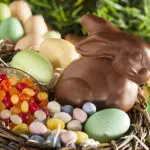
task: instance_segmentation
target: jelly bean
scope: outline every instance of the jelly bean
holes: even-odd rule
[[[18,91],[22,91],[23,89],[28,87],[27,84],[23,83],[18,83],[16,87]]]
[[[75,108],[73,111],[73,118],[80,121],[82,123],[84,123],[86,120],[87,119],[87,115],[83,110],[79,108]]]
[[[17,104],[19,100],[19,96],[15,94],[13,95],[12,95],[10,99],[11,99],[11,101],[13,104]]]
[[[80,121],[78,120],[74,120],[70,121],[67,125],[67,129],[69,130],[76,131],[81,131],[82,130],[82,126]]]
[[[77,140],[77,134],[75,132],[71,131],[68,131],[61,134],[61,139],[64,144],[69,145],[75,143]]]
[[[79,131],[74,132],[76,133],[77,137],[76,145],[77,144],[81,144],[85,143],[88,139],[88,135],[86,133]]]
[[[9,125],[9,128],[12,129],[17,126],[17,125],[11,122]]]
[[[65,105],[61,107],[61,111],[64,112],[68,113],[68,114],[72,115],[74,107],[73,109],[73,106],[69,105]]]
[[[52,112],[53,113],[60,112],[61,108],[60,104],[59,103],[55,101],[52,101],[48,103],[48,106],[47,106],[51,113]]]
[[[90,102],[88,102],[84,104],[82,108],[88,115],[91,115],[95,113],[96,111],[96,106],[92,103]]]
[[[35,116],[32,114],[28,113],[28,119],[27,124],[29,124],[35,120]]]
[[[8,90],[12,87],[11,86],[8,80],[4,80],[1,82],[2,88],[3,89],[6,91],[10,91]]]
[[[19,92],[15,87],[11,87],[9,90],[9,94],[10,96],[16,94],[20,93]]]
[[[14,124],[21,124],[22,122],[22,120],[20,116],[16,115],[12,115],[11,114],[10,119]]]
[[[60,128],[63,129],[65,126],[64,120],[63,122],[62,120],[55,118],[51,118],[47,120],[47,125],[48,129],[53,130],[58,128],[60,124]]]
[[[8,78],[8,79],[11,86],[14,86],[18,83],[19,79],[17,77],[13,76],[11,77]]]
[[[27,122],[29,117],[27,113],[20,113],[19,116],[21,117],[22,121],[22,122],[26,123]]]
[[[50,112],[49,112],[48,108],[42,108],[42,109],[45,113],[47,118],[48,117],[50,116]]]
[[[0,116],[3,120],[4,119],[10,118],[11,113],[10,112],[8,109],[4,109],[6,110],[1,111]]]
[[[29,104],[29,109],[31,112],[32,113],[33,113],[38,110],[39,110],[39,106],[35,103],[33,102]]]
[[[21,109],[18,107],[14,107],[16,106],[12,107],[11,108],[10,110],[11,114],[20,114],[21,113]]]
[[[61,146],[61,140],[60,136],[55,137],[57,136],[55,135],[51,135],[47,137],[47,142],[51,144],[51,148],[52,147],[60,148]]]
[[[48,94],[45,92],[39,92],[37,95],[38,100],[41,101],[46,101],[48,98]]]
[[[0,82],[4,81],[3,80],[7,79],[7,75],[5,74],[0,74]]]
[[[21,111],[26,113],[27,112],[29,111],[29,105],[27,101],[23,101],[21,104]]]
[[[5,106],[3,102],[0,102],[0,112],[4,110],[5,108]]]
[[[39,101],[36,95],[34,97],[33,95],[34,101],[36,104],[40,104],[42,102],[40,101]]]
[[[44,135],[48,130],[46,126],[42,123],[37,121],[32,122],[29,126],[29,130],[31,134]]]
[[[27,95],[22,93],[19,93],[18,96],[19,96],[19,100],[22,101],[27,101],[31,98]]]
[[[16,133],[17,134],[28,134],[29,133],[29,129],[27,124],[23,123],[21,124],[19,124],[12,129],[12,131]]]
[[[22,93],[27,95],[31,97],[34,96],[34,90],[30,88],[24,88],[22,91]]]
[[[39,105],[42,109],[43,108],[47,106],[48,102],[49,101],[41,101]]]
[[[46,119],[46,116],[45,112],[41,110],[38,110],[34,112],[34,116],[40,121],[42,121]]]
[[[5,97],[6,93],[4,90],[0,90],[0,101],[3,101]]]
[[[34,84],[32,80],[28,78],[24,78],[20,81],[23,83],[27,84],[29,88],[30,87],[33,87]]]
[[[29,139],[37,142],[42,143],[46,140],[41,136],[37,135],[34,135],[30,137],[31,138]]]
[[[64,121],[65,123],[69,122],[72,118],[68,113],[62,112],[57,112],[59,113],[55,113],[53,117],[56,118],[57,118]]]
[[[3,102],[8,110],[9,109],[12,107],[12,103],[11,103],[9,94],[6,94],[5,98],[4,98]]]

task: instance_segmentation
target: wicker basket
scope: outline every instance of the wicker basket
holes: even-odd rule
[[[142,94],[141,89],[139,89],[139,94],[136,102],[134,106],[128,113],[131,120],[131,125],[129,130],[128,133],[119,139],[115,141],[111,141],[110,143],[103,143],[98,147],[88,147],[82,148],[84,147],[79,147],[76,149],[91,150],[141,150],[149,150],[148,145],[148,143],[146,143],[147,137],[150,136],[150,119],[146,110],[147,105],[146,104],[144,96]],[[44,149],[51,150],[55,150],[55,148],[53,148],[48,145],[44,144],[40,144],[29,141],[23,137],[17,135],[7,129],[0,123],[0,150],[40,150]],[[0,65],[3,66],[7,66],[7,64],[18,51],[13,51],[13,46],[10,42],[6,41],[6,42],[0,44],[0,55],[1,61]],[[44,86],[42,87],[50,91],[50,97],[55,98],[51,95],[53,95],[53,90],[54,92],[53,86]],[[66,147],[68,148],[61,148],[61,150],[70,150],[74,148],[72,148]],[[55,76],[56,78],[54,78],[53,83],[55,83],[57,76]],[[48,87],[52,87],[49,90]],[[58,75],[58,74],[59,73],[55,74]],[[52,82],[51,85],[53,85]]]

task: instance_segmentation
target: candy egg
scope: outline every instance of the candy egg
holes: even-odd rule
[[[68,114],[64,112],[57,112],[59,113],[55,113],[53,117],[53,118],[57,118],[64,121],[66,123],[70,121],[72,117]]]
[[[75,108],[73,111],[73,118],[80,121],[82,123],[84,123],[86,120],[87,119],[87,115],[83,110],[79,108]]]
[[[75,143],[77,139],[77,134],[75,132],[71,131],[68,131],[61,134],[61,139],[64,144],[69,145]]]
[[[58,128],[60,124],[60,128],[62,129],[66,126],[65,125],[64,121],[61,120],[56,118],[52,118],[47,120],[47,125],[48,129],[53,130]]]
[[[82,108],[88,115],[91,115],[95,113],[96,111],[96,106],[92,103],[90,102],[88,102],[84,104]]]
[[[47,137],[47,142],[50,143],[51,147],[53,147],[60,148],[61,146],[61,140],[60,136],[55,137],[57,136],[54,134]]]
[[[52,101],[48,103],[48,106],[47,106],[50,111],[50,112],[55,113],[60,112],[61,108],[60,104],[59,103],[55,101]]]
[[[67,129],[70,130],[74,131],[78,131],[82,130],[82,126],[80,121],[78,120],[74,120],[70,121],[67,125]]]
[[[79,131],[74,132],[76,133],[77,137],[76,144],[81,144],[85,143],[88,139],[88,135],[86,133]]]
[[[19,124],[12,129],[12,131],[18,134],[29,134],[29,129],[27,124],[23,123],[21,124]]]
[[[8,109],[4,109],[6,110],[1,111],[0,116],[3,120],[4,119],[10,118],[11,113],[10,112]]]
[[[34,112],[34,116],[40,121],[42,121],[46,119],[46,116],[45,112],[41,110],[38,110]]]
[[[21,124],[22,122],[22,120],[20,116],[16,115],[12,115],[11,114],[10,119],[14,124]]]
[[[32,135],[30,138],[30,140],[33,140],[40,143],[44,142],[46,140],[44,138],[38,135]]]
[[[128,131],[128,130],[130,126],[130,119],[128,115],[123,111],[119,109],[115,109],[113,108],[111,109],[105,109],[101,111],[97,112],[89,118],[85,124],[84,128],[85,132],[89,135],[89,137],[99,141],[102,142],[108,142],[117,138],[118,138]]]
[[[61,107],[61,111],[64,112],[68,113],[68,114],[72,115],[74,107],[73,109],[73,106],[69,105],[65,105]]]
[[[47,128],[43,123],[36,121],[32,122],[29,126],[29,130],[31,134],[43,135],[47,132]]]
[[[42,36],[46,39],[49,38],[59,38],[60,39],[61,38],[61,34],[57,31],[56,31],[52,30],[54,31],[49,31]]]

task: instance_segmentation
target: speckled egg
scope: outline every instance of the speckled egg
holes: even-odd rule
[[[61,108],[60,104],[59,103],[55,101],[52,101],[48,103],[48,106],[47,106],[50,112],[55,113],[60,112]]]
[[[96,111],[96,106],[94,104],[90,102],[86,102],[83,106],[82,109],[89,115],[91,115],[95,113]]]
[[[76,131],[81,131],[82,130],[82,126],[80,121],[78,120],[74,120],[70,121],[67,125],[67,129],[69,130]]]

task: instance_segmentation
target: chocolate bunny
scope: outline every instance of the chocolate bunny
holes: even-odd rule
[[[84,15],[81,20],[81,22],[88,34],[87,38],[76,45],[76,50],[82,55],[79,59],[71,63],[64,71],[60,77],[57,83],[56,88],[56,97],[58,101],[62,104],[70,104],[79,107],[88,100],[94,103],[101,109],[112,107],[118,108],[127,111],[131,109],[135,102],[137,98],[138,90],[139,85],[142,84],[148,80],[150,76],[150,47],[147,43],[135,36],[125,32],[116,27],[110,22],[102,18],[99,18],[93,15]]]

